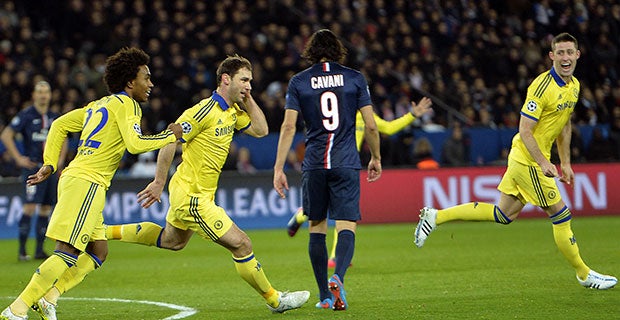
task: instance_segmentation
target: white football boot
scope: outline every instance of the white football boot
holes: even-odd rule
[[[294,292],[278,292],[279,298],[278,297],[279,303],[278,307],[272,307],[268,305],[266,306],[274,313],[283,313],[286,311],[294,309],[299,308],[306,303],[310,296],[310,291],[296,291]]]
[[[420,248],[423,246],[425,241],[430,234],[436,227],[437,209],[429,207],[425,207],[420,210],[420,219],[414,233],[414,241],[416,246]]]
[[[56,306],[53,304],[49,302],[42,297],[32,306],[32,309],[38,313],[41,317],[42,320],[57,320],[56,313]]]
[[[0,314],[0,320],[27,320],[28,318],[28,316],[22,317],[14,315],[10,309],[10,307],[6,307]]]
[[[617,282],[617,278],[609,275],[604,275],[594,271],[590,270],[586,279],[582,280],[577,277],[578,282],[583,286],[587,288],[591,288],[596,289],[603,290],[611,288],[615,286]]]

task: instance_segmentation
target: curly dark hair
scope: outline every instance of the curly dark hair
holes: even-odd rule
[[[225,60],[221,62],[216,71],[217,82],[217,86],[220,87],[221,79],[223,74],[228,74],[232,78],[241,68],[246,68],[252,71],[252,66],[249,60],[236,54],[232,56],[228,56]]]
[[[121,49],[116,53],[108,58],[106,62],[106,67],[104,77],[104,81],[108,89],[109,93],[114,94],[124,90],[128,82],[136,79],[140,66],[149,64],[150,59],[149,55],[139,48],[126,48]]]
[[[308,60],[313,64],[317,63],[324,59],[328,61],[335,61],[341,63],[343,62],[347,54],[347,50],[335,34],[330,29],[322,29],[315,32],[311,37],[302,55],[302,57]]]

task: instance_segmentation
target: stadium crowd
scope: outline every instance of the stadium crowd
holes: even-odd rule
[[[474,1],[470,0],[385,1],[381,0],[243,0],[201,1],[177,0],[102,0],[28,1],[4,0],[0,8],[0,129],[21,109],[30,105],[33,84],[42,79],[50,82],[52,89],[52,110],[63,113],[106,94],[102,79],[105,58],[123,46],[141,46],[151,57],[150,66],[155,87],[144,109],[143,133],[158,132],[196,102],[208,96],[215,87],[215,67],[228,55],[238,53],[252,61],[254,68],[253,92],[267,117],[270,132],[278,132],[283,116],[284,96],[289,76],[309,65],[299,57],[305,43],[315,29],[327,27],[343,38],[349,51],[348,65],[361,70],[367,77],[377,114],[388,121],[408,112],[409,101],[428,95],[461,113],[461,127],[516,128],[527,86],[534,76],[551,67],[547,54],[553,34],[566,31],[577,37],[582,55],[575,75],[581,82],[581,97],[573,121],[580,125],[607,125],[609,134],[596,135],[593,143],[602,143],[612,159],[620,159],[620,4],[613,0]],[[455,124],[447,110],[435,103],[433,114],[416,121],[413,125],[423,128],[452,128]],[[385,167],[401,163],[397,154],[383,155]],[[4,175],[14,172],[5,151],[2,163]]]

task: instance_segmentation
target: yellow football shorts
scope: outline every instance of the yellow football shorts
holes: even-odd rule
[[[498,190],[504,193],[518,197],[522,203],[530,203],[543,208],[551,206],[561,201],[560,193],[554,178],[545,176],[539,166],[531,166],[525,165],[513,160],[509,160],[507,170],[498,186]]]
[[[49,224],[47,229],[46,236],[52,239],[68,243],[83,252],[90,241],[101,240],[106,240],[102,211],[105,205],[106,189],[104,186],[76,177],[62,175],[59,181],[58,188],[58,201],[51,216]]]
[[[216,241],[230,229],[233,223],[223,208],[216,205],[214,201],[214,195],[188,194],[179,184],[175,179],[171,179],[169,187],[169,193],[170,207],[168,211],[166,219],[168,223],[179,229],[184,230],[190,229],[198,234],[205,239]]]

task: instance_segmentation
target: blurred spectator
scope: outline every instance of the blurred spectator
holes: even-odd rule
[[[599,162],[607,162],[615,160],[616,154],[614,142],[607,137],[605,137],[600,127],[595,127],[592,132],[592,139],[590,143],[586,154],[586,158],[588,161]]]
[[[2,151],[0,154],[0,180],[4,177],[18,177],[20,172],[20,168],[18,168],[12,158],[7,151]]]
[[[413,131],[409,129],[405,129],[401,132],[391,137],[381,134],[381,149],[382,161],[397,166],[407,166],[413,164],[412,154],[414,145],[414,140]],[[367,160],[370,160],[370,151],[365,143],[363,152],[368,156],[364,158],[364,163],[367,163]]]
[[[237,170],[238,147],[235,142],[236,141],[232,141],[229,147],[229,150],[227,158],[223,166],[222,170]]]
[[[251,160],[250,150],[246,147],[242,147],[238,149],[237,162],[237,163],[236,167],[238,172],[244,174],[253,174],[257,172],[256,168],[252,165]]]
[[[584,143],[581,134],[581,132],[577,126],[572,126],[571,143],[570,150],[571,148],[571,163],[578,163],[585,162],[584,147]]]
[[[6,149],[0,140],[0,179],[3,177],[17,177],[21,174],[21,169],[17,167],[12,157]],[[0,122],[0,132],[2,132],[5,126]]]
[[[475,127],[484,128],[497,129],[497,125],[492,121],[492,117],[490,111],[489,113],[489,108],[484,107],[479,110],[478,115],[478,121],[475,122]]]
[[[610,130],[610,139],[614,142],[615,158],[620,160],[620,101],[619,105],[612,109],[612,116]]]
[[[156,161],[156,154],[154,150],[149,152],[143,153],[138,155],[138,161],[133,164],[129,170],[129,176],[135,178],[153,178],[155,175],[157,166]]]
[[[506,166],[508,163],[509,148],[502,148],[500,151],[499,157],[498,158],[494,160],[489,162],[488,165],[497,166]]]
[[[449,167],[466,166],[470,164],[469,157],[469,143],[468,138],[465,138],[461,125],[457,123],[453,128],[449,138],[444,142],[442,149],[442,164]]]
[[[433,157],[433,150],[432,145],[428,139],[423,137],[416,141],[413,151],[413,160],[416,164],[416,168],[421,169],[439,169],[440,165]]]

